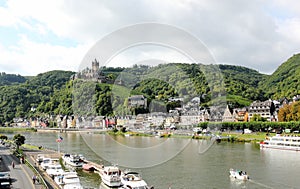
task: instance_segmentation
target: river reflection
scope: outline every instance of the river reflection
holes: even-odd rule
[[[146,182],[150,185],[154,185],[156,189],[179,188],[185,189],[214,188],[258,188],[300,188],[300,179],[298,179],[300,172],[300,153],[296,152],[267,149],[260,150],[258,144],[244,143],[233,143],[223,142],[211,145],[210,141],[206,141],[174,138],[170,139],[164,139],[152,137],[112,137],[105,135],[95,134],[61,133],[61,135],[64,139],[60,146],[61,151],[72,153],[81,153],[89,160],[106,164],[123,162],[120,160],[124,159],[131,165],[141,164],[145,167],[130,166],[121,168],[130,168],[135,171],[140,172]],[[57,133],[26,133],[26,143],[45,146],[50,148],[57,149],[58,145],[55,141],[57,137]],[[250,175],[251,180],[246,182],[232,181],[229,177],[229,168],[234,168],[244,170]],[[90,181],[85,174],[83,181],[83,186],[99,188],[100,180],[90,179]],[[165,158],[166,161],[151,165],[152,163]],[[126,154],[126,149],[135,149],[130,154]],[[163,148],[154,148],[163,144]]]

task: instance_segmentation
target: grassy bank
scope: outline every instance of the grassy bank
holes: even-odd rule
[[[246,134],[238,133],[226,132],[221,134],[221,141],[236,142],[257,142],[265,140],[267,136],[267,133],[265,132],[258,132]],[[211,136],[207,136],[203,135],[204,136],[199,135],[195,135],[191,138],[195,139],[210,140],[211,138]],[[268,133],[269,137],[273,136],[276,134],[274,133]]]
[[[227,140],[227,141],[234,142],[257,142],[262,141],[266,139],[267,135],[270,137],[275,135],[275,133],[271,133],[267,134],[266,132],[256,132],[247,134],[237,133],[233,133],[227,132],[229,133],[222,133],[222,137],[228,137]]]
[[[0,132],[5,132],[3,133],[8,132],[35,132],[38,130],[34,128],[23,128],[9,127],[0,127]]]
[[[254,133],[245,134],[237,133],[222,133],[222,136],[225,137],[229,137],[230,141],[243,142],[260,141],[265,140],[265,139],[267,135],[267,133],[265,132],[256,132]],[[269,136],[274,136],[275,134],[271,133],[273,134],[269,134]]]
[[[38,146],[27,144],[23,144],[22,147],[29,150],[40,150],[43,149]]]
[[[130,130],[130,132],[126,132],[118,131],[117,132],[113,131],[107,131],[106,133],[110,134],[108,135],[123,136],[127,135],[132,136],[152,136],[152,135],[144,133],[135,132],[131,132]]]

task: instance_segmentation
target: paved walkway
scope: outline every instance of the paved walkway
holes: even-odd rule
[[[0,170],[4,172],[9,172],[12,180],[12,185],[11,185],[13,189],[38,189],[43,188],[41,184],[33,184],[32,180],[32,176],[34,175],[33,171],[26,165],[24,164],[20,164],[19,160],[14,156],[11,153],[9,149],[1,145],[0,146],[0,153],[1,157],[2,157]],[[11,165],[13,161],[15,165],[14,169]]]

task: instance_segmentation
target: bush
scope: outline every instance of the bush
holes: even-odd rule
[[[0,139],[5,140],[7,140],[9,138],[5,135],[0,135]]]

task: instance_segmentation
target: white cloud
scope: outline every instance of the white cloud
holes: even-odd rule
[[[135,46],[117,54],[106,64],[108,65],[102,65],[108,67],[110,66],[117,67],[131,66],[135,64],[140,65],[140,64],[145,65],[155,66],[156,65],[170,62],[171,63],[178,63],[182,62],[187,63],[192,63],[193,61],[188,57],[184,55],[180,52],[170,48],[165,47],[158,45],[153,45],[145,44],[147,45]]]
[[[8,9],[0,7],[0,27],[3,26],[1,27],[5,26],[4,27],[14,26],[17,21],[15,17],[12,15]]]
[[[284,61],[290,56],[299,51],[300,31],[300,14],[298,10],[298,1],[285,1],[281,0],[271,1],[243,1],[231,0],[227,1],[185,0],[168,0],[164,1],[154,0],[135,1],[131,0],[118,2],[107,0],[100,1],[96,0],[85,1],[57,0],[48,1],[32,0],[11,0],[7,2],[7,7],[0,7],[0,27],[22,27],[43,36],[50,32],[61,38],[67,38],[82,45],[71,48],[60,45],[39,44],[30,37],[31,41],[22,39],[19,44],[14,46],[20,51],[11,50],[7,47],[3,47],[10,63],[18,60],[14,57],[22,57],[30,62],[43,60],[46,65],[40,65],[40,67],[61,69],[70,66],[59,66],[64,62],[79,62],[89,46],[109,33],[125,26],[146,22],[155,22],[173,25],[184,29],[203,41],[216,58],[217,62],[227,62],[238,65],[242,65],[256,69],[266,73],[271,73]],[[42,49],[38,59],[34,57],[34,48]],[[64,56],[75,52],[77,60],[73,57],[68,59]],[[161,56],[165,52],[154,55]],[[132,57],[128,53],[128,61]],[[123,56],[122,61],[127,57]],[[165,58],[153,57],[160,59]]]
[[[2,47],[0,45],[0,60],[1,58],[0,66],[0,70],[6,70],[10,73],[20,74],[25,75],[36,75],[47,71],[60,69],[64,70],[77,71],[81,60],[88,48],[87,46],[68,47],[58,46],[47,44],[37,43],[26,38],[26,36],[21,36],[21,40],[17,46],[12,46],[8,48]]]

